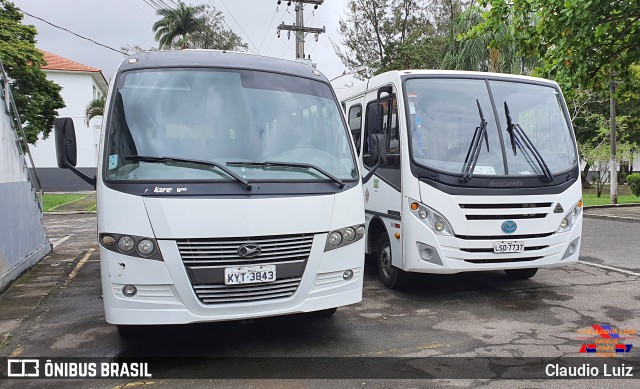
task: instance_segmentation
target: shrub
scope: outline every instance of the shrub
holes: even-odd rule
[[[640,198],[640,173],[634,173],[627,176],[627,180],[629,184],[631,191],[635,196],[639,196]]]

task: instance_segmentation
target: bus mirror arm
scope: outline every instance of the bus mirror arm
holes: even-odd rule
[[[75,130],[72,118],[57,118],[54,122],[54,129],[56,150],[57,164],[59,168],[70,170],[80,178],[89,184],[95,189],[96,185],[96,177],[91,177],[82,172],[76,167],[77,159],[77,152]]]

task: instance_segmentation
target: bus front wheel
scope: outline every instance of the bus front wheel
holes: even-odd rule
[[[387,234],[383,233],[379,240],[377,248],[377,258],[378,272],[382,283],[386,286],[392,289],[400,289],[408,285],[409,281],[409,274],[398,268],[392,265],[392,256],[389,238]]]
[[[507,276],[513,279],[522,280],[528,279],[532,277],[537,273],[538,269],[536,268],[528,268],[524,269],[508,269],[504,271],[507,275]]]

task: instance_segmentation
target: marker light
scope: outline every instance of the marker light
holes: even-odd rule
[[[116,244],[116,240],[113,236],[109,235],[104,235],[102,238],[102,243],[106,246],[112,246]]]
[[[419,206],[420,205],[416,202],[412,202],[410,206],[411,210],[415,211],[418,210]]]

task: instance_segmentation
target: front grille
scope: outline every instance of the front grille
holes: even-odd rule
[[[219,304],[258,301],[285,298],[292,296],[296,291],[300,283],[311,250],[314,234],[298,234],[294,235],[251,237],[219,238],[203,239],[185,239],[177,240],[177,245],[184,265],[195,292],[200,301],[205,304]],[[248,265],[276,265],[276,280],[269,283],[226,285],[224,281],[224,268]],[[244,258],[238,254],[238,248],[246,244],[254,244],[260,246],[261,250],[259,254],[252,258]]]
[[[291,297],[297,289],[301,281],[301,277],[294,277],[296,278],[279,279],[271,283],[265,284],[233,285],[228,286],[223,284],[205,285],[194,285],[194,289],[200,301],[206,304],[234,303]]]
[[[544,257],[541,256],[537,256],[533,257],[509,258],[504,258],[482,259],[466,259],[465,262],[476,264],[491,264],[500,263],[519,262],[534,261]]]
[[[545,218],[549,212],[549,208],[553,203],[502,203],[500,204],[459,204],[467,220],[497,220],[520,219],[534,219]]]

